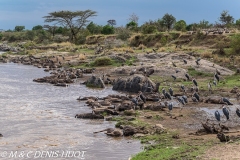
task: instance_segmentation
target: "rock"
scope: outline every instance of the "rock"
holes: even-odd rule
[[[89,113],[86,113],[82,114],[76,114],[75,118],[89,119],[104,119],[104,116],[97,114]]]
[[[112,121],[113,117],[111,116],[109,116],[104,118],[106,119],[104,120],[108,121]]]
[[[166,128],[162,126],[164,125],[161,124],[155,124],[155,126],[153,128],[155,129],[155,133],[159,134],[165,132]]]
[[[4,137],[3,136],[0,132],[0,137]]]
[[[91,76],[86,82],[86,86],[96,88],[105,88],[105,85],[102,79],[100,78],[95,77],[97,76]]]
[[[158,87],[160,86],[158,84],[158,86],[148,78],[147,78],[142,75],[133,75],[135,76],[131,76],[126,80],[119,78],[113,85],[113,90],[122,91],[137,93],[140,91],[145,92],[153,92],[157,86]],[[158,90],[158,88],[156,89]]]
[[[219,134],[218,132],[217,137],[220,141],[221,142],[226,142],[230,141],[230,137],[225,135],[226,134],[220,133]]]
[[[126,136],[131,136],[135,134],[136,133],[136,129],[134,127],[130,126],[124,126],[123,129],[123,135]]]
[[[133,121],[137,119],[134,117],[126,117],[127,122],[128,121]]]

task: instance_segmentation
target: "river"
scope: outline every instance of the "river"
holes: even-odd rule
[[[55,155],[55,159],[75,159],[98,160],[126,160],[131,156],[141,151],[141,145],[139,141],[124,137],[118,138],[108,137],[103,133],[93,134],[94,131],[98,131],[110,127],[114,127],[114,122],[110,122],[102,120],[86,120],[74,118],[75,114],[80,113],[86,113],[91,111],[88,107],[76,100],[80,96],[97,96],[101,97],[110,94],[118,94],[109,88],[102,90],[89,89],[78,83],[73,84],[68,87],[57,87],[50,84],[40,83],[33,82],[33,79],[50,75],[41,69],[32,66],[10,63],[0,64],[0,133],[4,134],[0,139],[0,158],[11,159],[21,158],[40,159],[52,159]],[[44,153],[56,153],[48,156]],[[69,155],[70,151],[76,155]]]

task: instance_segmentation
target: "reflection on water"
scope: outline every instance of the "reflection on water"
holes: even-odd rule
[[[49,75],[49,74],[40,69],[30,66],[19,65],[11,63],[0,64],[0,124],[1,128],[0,132],[5,136],[0,139],[0,151],[5,151],[9,152],[14,151],[56,151],[61,150],[65,151],[69,150],[74,151],[85,151],[85,159],[101,159],[118,159],[116,160],[126,159],[137,152],[141,151],[139,142],[131,139],[106,137],[103,133],[95,134],[94,136],[93,132],[110,127],[114,127],[114,123],[101,120],[91,120],[75,119],[74,117],[76,113],[85,113],[90,112],[89,108],[76,100],[80,96],[97,96],[101,97],[110,94],[116,94],[116,92],[111,90],[111,88],[107,88],[103,90],[91,90],[78,83],[70,85],[69,87],[58,87],[48,84],[36,83],[31,80],[42,77]],[[64,158],[59,157],[56,159],[66,159],[66,157]]]

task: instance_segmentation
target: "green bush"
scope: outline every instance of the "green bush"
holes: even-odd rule
[[[168,37],[167,36],[163,36],[163,38],[162,36],[160,41],[162,45],[166,45],[168,41]]]
[[[102,26],[100,26],[92,22],[87,26],[87,28],[91,34],[100,34],[102,30]]]
[[[143,25],[142,28],[142,33],[144,34],[148,34],[155,33],[157,31],[157,27],[154,25]]]
[[[102,34],[108,35],[109,34],[114,34],[114,27],[113,27],[109,25],[105,25],[102,30]]]
[[[0,32],[0,40],[1,40],[3,36]]]
[[[113,62],[111,58],[107,57],[99,57],[98,59],[97,57],[93,63],[93,66],[102,66],[111,65]]]
[[[35,32],[33,31],[28,30],[27,32],[26,30],[25,37],[28,41],[29,40],[33,41],[35,37]]]
[[[181,21],[176,22],[174,26],[174,28],[178,31],[186,31],[186,26],[187,26],[185,21],[183,20],[179,20]]]
[[[240,54],[240,44],[239,46],[240,42],[240,34],[235,34],[235,35],[231,37],[230,48],[231,46],[231,53],[234,54]]]

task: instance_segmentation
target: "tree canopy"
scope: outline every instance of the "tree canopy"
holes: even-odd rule
[[[109,25],[105,25],[104,27],[103,25],[102,34],[108,35],[109,34],[114,34],[114,27],[113,27]]]
[[[163,24],[167,27],[168,31],[171,29],[176,21],[176,18],[170,14],[166,13],[162,18],[162,20]]]
[[[112,28],[115,24],[116,26],[116,20],[110,19],[112,20],[109,20],[107,21],[110,26],[111,24]]]
[[[15,31],[19,32],[24,30],[25,28],[25,26],[15,26]]]
[[[178,20],[180,21],[176,22],[174,28],[178,31],[185,31],[186,30],[186,26],[187,26],[185,21],[183,20]]]
[[[54,23],[54,25],[61,25],[65,27],[70,29],[71,35],[71,37],[70,37],[72,41],[76,41],[77,39],[77,35],[83,27],[87,25],[89,21],[88,18],[95,16],[97,12],[90,10],[87,10],[83,11],[57,11],[49,13],[49,15],[47,16],[42,17],[45,18],[45,22],[50,23]]]
[[[35,26],[31,29],[34,30],[42,30],[43,28],[43,26],[39,25]]]
[[[228,11],[225,10],[221,12],[221,16],[219,17],[219,21],[222,22],[223,25],[229,25],[234,23],[234,19],[230,14],[229,16]]]
[[[92,34],[100,34],[102,30],[102,26],[96,24],[92,22],[88,24],[90,25],[87,26],[88,31]]]

